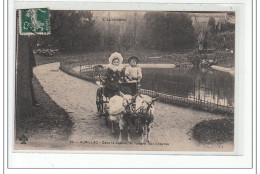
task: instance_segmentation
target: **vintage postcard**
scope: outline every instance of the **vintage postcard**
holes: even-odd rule
[[[111,151],[192,152],[233,152],[235,144],[234,137],[234,118],[235,102],[234,98],[235,80],[235,52],[236,15],[235,11],[157,11],[55,10],[48,8],[33,8],[29,9],[17,9],[16,14],[16,77],[15,115],[15,125],[14,150],[57,150],[92,151]]]

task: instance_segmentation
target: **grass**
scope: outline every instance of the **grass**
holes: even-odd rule
[[[36,59],[39,59],[39,63],[41,64],[46,62],[61,61],[70,62],[79,65],[78,63],[87,64],[91,64],[98,63],[107,64],[109,56],[116,51],[113,51],[109,52],[99,52],[79,53],[63,53],[55,55],[51,57],[45,56],[40,56],[36,54]],[[124,62],[127,63],[127,60],[130,56],[135,55],[139,57],[140,59],[140,63],[168,63],[183,62],[187,62],[186,55],[189,53],[182,53],[164,52],[148,50],[145,50],[141,51],[130,51],[121,53],[124,58]]]
[[[56,55],[58,56],[47,57],[49,56],[44,56],[36,54],[35,55],[36,66],[37,66],[50,63],[59,62],[64,60],[64,58],[60,56]]]
[[[170,63],[174,64],[178,66],[182,66],[191,65],[189,58],[192,54],[192,50],[187,50],[184,52],[166,52],[155,50],[132,50],[128,51],[120,52],[124,58],[124,62],[127,63],[127,59],[134,54],[140,58],[140,63],[149,63],[153,64],[160,63]],[[107,64],[109,56],[116,51],[104,51],[100,52],[93,52],[81,53],[77,52],[73,53],[61,53],[50,57],[46,56],[35,55],[38,65],[60,61],[67,62],[72,68],[76,66],[90,64]],[[235,60],[234,55],[225,51],[218,51],[207,55],[207,59],[217,60],[219,66],[227,67],[230,68],[234,67]]]
[[[213,54],[210,54],[207,56],[209,60],[210,59],[217,60],[217,65],[220,66],[228,68],[233,68],[235,65],[235,60],[234,53],[230,53],[222,51],[220,51]]]
[[[38,80],[34,77],[33,80],[33,84],[36,97],[37,100],[39,104],[39,107],[34,107],[33,105],[27,114],[27,116],[21,124],[20,133],[23,132],[30,140],[30,137],[43,138],[53,138],[57,140],[67,140],[71,132],[72,127],[73,123],[71,119],[64,109],[57,105],[43,89]]]

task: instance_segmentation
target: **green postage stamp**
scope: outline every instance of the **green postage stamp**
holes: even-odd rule
[[[20,34],[23,35],[32,35],[37,34],[46,35],[50,34],[51,30],[50,29],[50,18],[49,9],[45,8],[35,8],[33,9],[23,9],[19,11],[20,21]]]

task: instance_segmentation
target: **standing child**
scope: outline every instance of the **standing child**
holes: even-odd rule
[[[134,56],[131,56],[128,60],[129,65],[126,67],[125,71],[125,75],[127,79],[127,81],[131,81],[136,80],[137,82],[141,82],[140,81],[142,77],[142,71],[140,66],[138,65],[139,61],[138,57]]]
[[[120,91],[119,86],[119,84],[121,77],[123,66],[122,67],[123,58],[120,53],[116,52],[112,54],[111,55],[109,58],[109,63],[107,66],[107,70],[105,76],[105,82],[104,84],[106,87],[104,92],[106,94],[104,95],[110,98],[115,95],[119,95]]]
[[[141,68],[138,64],[139,62],[139,58],[135,56],[131,56],[128,60],[129,65],[126,67],[125,72],[126,80],[127,82],[136,81],[139,86],[140,83],[141,78],[142,80],[142,72]],[[137,87],[133,86],[131,88],[132,93],[131,91],[132,95],[133,94],[137,93],[136,88]]]

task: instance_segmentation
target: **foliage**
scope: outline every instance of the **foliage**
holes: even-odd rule
[[[224,33],[222,32],[234,32],[235,30],[235,24],[233,24],[228,22],[223,24],[222,25],[220,31],[220,32]]]
[[[66,11],[52,10],[50,19],[51,27],[51,35],[45,36],[38,35],[32,38],[34,45],[38,44],[39,48],[49,48],[58,49],[62,52],[84,52],[107,51],[111,52],[116,51],[123,53],[130,50],[135,53],[137,49],[141,50],[142,49],[164,51],[172,51],[188,49],[194,49],[197,45],[197,39],[198,33],[196,34],[192,22],[191,17],[188,13],[180,12],[153,12],[139,13],[129,12],[125,15],[122,11],[122,15],[128,20],[124,22],[108,21],[103,21],[103,17],[110,14],[106,12],[98,13],[87,11]],[[229,22],[221,23],[221,27],[216,27],[216,21],[212,16],[207,25],[200,32],[199,42],[203,44],[203,49],[234,49],[234,33],[235,25]],[[234,13],[228,16],[234,17]],[[100,15],[95,17],[94,14]]]
[[[217,48],[221,50],[230,49],[234,49],[235,39],[235,34],[234,30],[233,32],[228,31],[226,32],[222,32],[215,35],[214,35],[210,41],[211,47],[213,48]]]
[[[99,43],[99,33],[95,31],[93,27],[95,22],[93,19],[93,14],[89,11],[57,11],[53,10],[55,11],[51,11],[51,16],[50,20],[51,26],[51,35],[47,36],[40,36],[36,37],[37,43],[40,47],[53,47],[62,49],[65,51],[75,51],[82,50],[86,51],[95,49]]]
[[[227,21],[223,23],[218,23],[217,26],[215,20],[212,16],[209,20],[207,30],[205,34],[208,37],[204,39],[208,40],[207,41],[207,46],[212,49],[224,50],[227,49],[234,49],[235,39],[235,24],[231,23]]]
[[[216,60],[218,65],[224,67],[228,67],[228,68],[236,66],[234,64],[235,62],[234,53],[231,53],[227,51],[217,51],[212,54],[208,54],[207,57],[207,58],[212,60]]]
[[[206,59],[205,55],[204,54],[200,54],[197,50],[195,50],[186,57],[188,57],[188,61],[192,63],[194,67],[199,68],[199,66],[201,62],[201,60]]]
[[[207,143],[224,142],[233,141],[234,129],[234,120],[232,119],[219,119],[215,120],[203,121],[195,125],[193,129],[193,138],[197,140],[198,142],[203,143]]]
[[[57,49],[36,49],[35,51],[34,49],[34,54],[40,54],[46,56],[53,56],[59,53],[59,50]]]
[[[142,46],[152,49],[156,48],[160,50],[172,50],[181,49],[194,48],[196,43],[196,39],[194,29],[191,18],[185,13],[171,12],[147,12],[144,17],[145,23],[145,29],[143,35]]]
[[[210,17],[208,23],[208,27],[210,34],[215,34],[217,31],[216,26],[216,22],[214,17]]]

